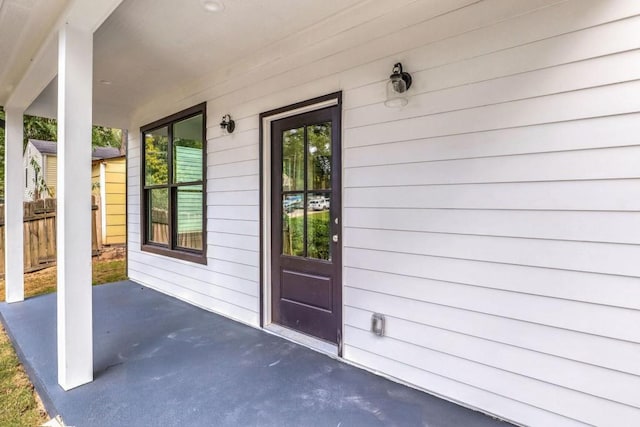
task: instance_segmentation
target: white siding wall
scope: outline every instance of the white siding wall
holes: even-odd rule
[[[258,325],[259,234],[259,112],[343,89],[344,103],[344,252],[345,358],[437,394],[523,424],[545,426],[608,425],[640,425],[640,93],[640,2],[629,0],[484,0],[395,2],[395,12],[368,16],[356,27],[338,19],[331,25],[299,36],[299,46],[278,55],[279,59],[224,79],[218,78],[157,100],[138,113],[132,129],[207,99],[208,103],[208,266],[201,266],[139,252],[139,142],[135,131],[130,132],[129,193],[130,278],[195,304],[253,325]],[[398,59],[413,76],[412,98],[406,108],[392,111],[383,106],[385,78]],[[372,311],[387,315],[388,335],[380,339],[367,331]],[[217,123],[228,112],[237,120],[236,133],[223,137]]]

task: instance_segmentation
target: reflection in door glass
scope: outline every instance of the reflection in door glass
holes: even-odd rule
[[[330,203],[331,199],[329,193],[309,193],[309,200],[307,206],[307,257],[324,260],[331,260],[330,248],[331,246],[330,239],[331,239],[330,232],[331,228],[330,221]]]
[[[329,122],[307,126],[308,150],[308,179],[307,184],[309,190],[331,189],[331,123]]]
[[[291,194],[283,195],[282,206],[282,252],[284,255],[297,256],[304,256],[304,193]]]
[[[282,191],[299,191],[304,190],[304,127],[287,130],[283,132],[282,139]]]

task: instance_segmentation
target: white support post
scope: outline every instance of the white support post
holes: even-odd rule
[[[63,389],[68,390],[93,380],[92,288],[91,241],[91,157],[93,33],[66,24],[60,29],[58,56],[58,140],[57,207],[57,308],[58,382]]]
[[[9,303],[24,301],[24,266],[23,243],[23,203],[25,187],[25,172],[23,168],[23,111],[8,108],[6,112],[5,133],[5,247],[5,268],[6,300]]]

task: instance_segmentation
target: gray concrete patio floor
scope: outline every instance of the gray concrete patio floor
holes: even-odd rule
[[[94,382],[66,392],[58,386],[56,376],[56,294],[31,298],[22,303],[0,304],[0,316],[29,374],[51,415],[60,414],[66,425],[83,426],[424,426],[509,426],[487,416],[390,381],[290,342],[187,304],[132,282],[120,282],[94,288]]]

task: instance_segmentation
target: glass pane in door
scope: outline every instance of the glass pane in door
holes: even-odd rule
[[[304,204],[304,193],[291,194],[283,195],[282,202],[282,254],[287,255],[304,257],[304,221],[305,217]]]
[[[290,129],[283,132],[282,139],[282,191],[304,191],[304,156],[305,154],[304,127],[294,129]]]
[[[330,193],[309,193],[307,208],[307,257],[323,260],[331,260],[331,255],[330,251],[331,245],[331,227],[330,204],[331,200]]]
[[[331,189],[331,163],[332,159],[331,154],[331,122],[307,126],[308,151],[307,170],[307,185],[309,190],[316,190]]]

